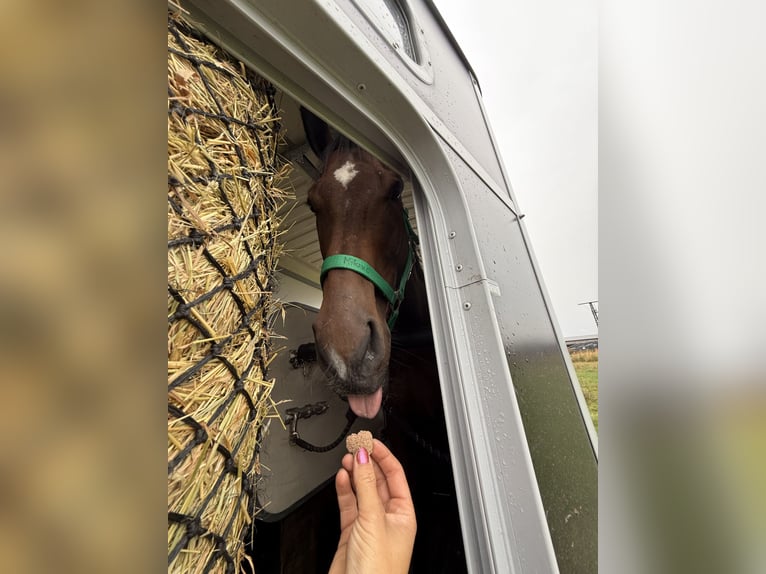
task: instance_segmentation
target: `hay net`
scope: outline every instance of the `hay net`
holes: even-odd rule
[[[277,240],[278,220],[276,214],[288,195],[277,186],[286,179],[289,167],[275,154],[281,137],[273,87],[250,72],[191,27],[177,14],[168,12],[168,568],[174,572],[238,572],[244,555],[244,539],[255,512],[254,484],[258,469],[258,447],[263,420],[273,414],[269,397],[273,382],[267,379],[267,367],[272,356],[267,320],[274,307],[271,297],[274,271],[281,247]]]

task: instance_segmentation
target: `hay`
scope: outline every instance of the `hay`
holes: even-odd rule
[[[266,370],[272,356],[266,319],[275,306],[271,298],[272,278],[281,248],[277,240],[279,222],[276,214],[288,195],[277,186],[287,177],[289,166],[278,160],[276,151],[281,133],[272,88],[201,36],[178,16],[169,13],[168,28],[168,410],[168,565],[172,572],[238,572],[244,555],[244,538],[256,510],[253,488],[258,466],[258,445],[262,421],[273,414],[269,397],[273,382],[267,380]]]

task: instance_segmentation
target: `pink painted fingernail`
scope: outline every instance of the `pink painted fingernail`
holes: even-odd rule
[[[368,452],[367,451],[364,447],[360,447],[357,452],[357,460],[359,464],[367,464],[369,460]]]

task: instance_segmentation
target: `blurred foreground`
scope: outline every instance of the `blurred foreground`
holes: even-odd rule
[[[4,2],[0,27],[0,245],[0,376],[4,390],[0,408],[0,552],[4,572],[147,572],[164,566],[166,520],[164,451],[165,405],[164,375],[165,347],[165,178],[166,165],[165,11],[162,5],[151,15],[138,3],[110,1],[18,2]]]

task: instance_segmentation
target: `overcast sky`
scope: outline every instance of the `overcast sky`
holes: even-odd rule
[[[435,0],[436,5],[462,48],[478,77],[491,124],[525,223],[564,337],[595,334],[597,329],[589,308],[577,304],[598,299],[597,270],[598,119],[597,98],[598,79],[597,6],[595,0],[574,3],[561,0],[543,0],[536,2],[499,2],[495,0]]]

